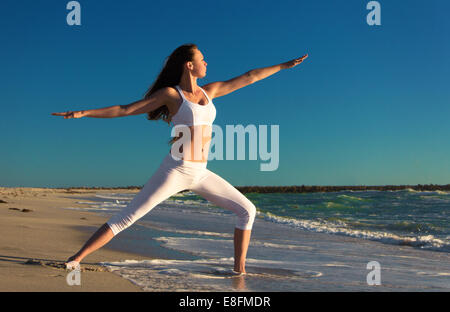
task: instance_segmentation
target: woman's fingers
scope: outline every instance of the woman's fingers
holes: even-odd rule
[[[301,57],[296,59],[295,61],[300,62],[301,62],[308,57],[308,54],[305,55]]]
[[[297,59],[297,60],[302,61],[308,57],[308,54],[307,54],[303,56]]]
[[[64,116],[65,119],[69,118],[73,118],[74,117],[74,113],[71,111],[67,111],[69,112],[64,112],[52,113],[52,115],[57,116]]]
[[[299,58],[294,59],[285,63],[283,63],[284,68],[291,68],[296,66],[300,64],[304,59],[308,57],[308,54],[305,54],[305,55]]]

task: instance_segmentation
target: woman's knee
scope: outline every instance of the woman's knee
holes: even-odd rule
[[[242,205],[243,211],[238,217],[237,223],[236,226],[238,229],[245,230],[251,230],[256,216],[256,208],[254,204],[250,201],[248,201],[243,207]]]
[[[115,236],[116,235],[130,226],[134,223],[134,220],[124,217],[119,214],[116,214],[109,219],[106,224],[109,226]]]

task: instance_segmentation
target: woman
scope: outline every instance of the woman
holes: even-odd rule
[[[110,118],[144,114],[148,114],[148,120],[164,119],[168,124],[173,123],[179,135],[172,140],[172,148],[157,170],[131,202],[120,212],[110,218],[108,222],[102,225],[76,254],[69,258],[65,265],[70,269],[77,267],[84,257],[108,243],[113,237],[143,216],[162,201],[183,190],[189,189],[220,207],[233,211],[238,216],[234,234],[234,250],[235,254],[234,271],[238,274],[245,274],[245,261],[256,211],[255,207],[248,199],[229,183],[206,168],[212,132],[212,124],[217,114],[212,100],[230,93],[267,77],[283,69],[291,68],[301,63],[308,55],[277,65],[252,70],[231,80],[215,82],[199,87],[196,80],[206,77],[207,64],[201,52],[195,44],[187,44],[179,47],[168,57],[161,72],[142,100],[126,105],[118,105],[99,109],[51,113],[56,116],[64,116],[65,119],[86,117],[103,118]],[[181,137],[184,144],[174,147]],[[201,137],[200,144],[194,139]]]

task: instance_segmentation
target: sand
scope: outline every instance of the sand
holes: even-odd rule
[[[98,263],[104,261],[122,261],[126,259],[150,259],[141,255],[122,252],[108,248],[108,245],[86,257],[81,266],[80,285],[69,286],[66,280],[68,273],[63,264],[66,259],[77,251],[97,228],[106,222],[106,218],[91,212],[63,209],[67,207],[82,207],[73,199],[66,197],[82,197],[112,190],[75,190],[36,188],[8,188],[0,187],[0,226],[1,230],[0,241],[0,291],[5,292],[23,291],[28,292],[71,292],[76,291],[91,292],[142,291],[139,287],[102,267]],[[120,193],[133,192],[129,190],[113,190]]]

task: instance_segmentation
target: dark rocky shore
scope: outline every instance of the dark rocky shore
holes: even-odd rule
[[[299,186],[251,186],[235,187],[243,193],[257,192],[260,193],[302,193],[325,192],[337,192],[349,190],[354,191],[366,191],[370,190],[385,191],[396,191],[400,190],[411,189],[417,191],[450,191],[450,184],[444,185],[436,185],[432,184],[428,185],[423,185],[420,184],[416,185],[395,185],[373,186],[307,186],[303,185]]]
[[[307,186],[303,185],[299,186],[235,186],[241,193],[250,193],[254,192],[259,193],[302,193],[325,192],[336,192],[349,190],[354,191],[365,191],[369,190],[386,191],[395,191],[407,189],[411,189],[417,191],[450,191],[450,184],[444,185],[437,185],[433,184],[423,185],[420,184],[416,185],[393,185],[371,186]],[[119,189],[138,190],[142,188],[139,186],[129,186],[125,187],[81,187],[59,188],[73,193],[77,190],[100,190]]]

